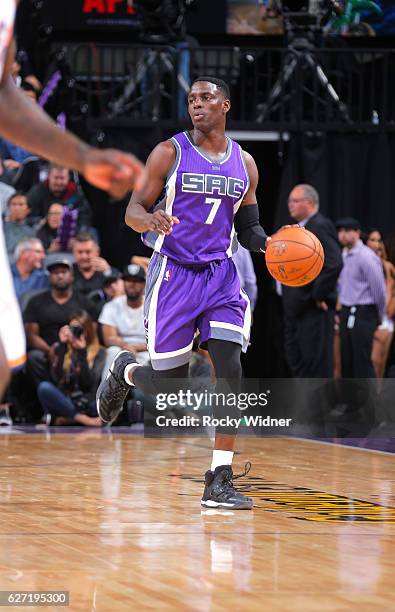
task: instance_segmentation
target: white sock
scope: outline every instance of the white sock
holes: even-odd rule
[[[226,465],[231,465],[232,463],[234,452],[232,451],[227,451],[214,449],[213,451],[211,467],[211,471],[214,472],[215,468],[219,466]]]
[[[136,386],[131,381],[131,380],[130,376],[136,367],[141,367],[141,364],[131,363],[133,364],[129,364],[125,367],[124,374],[124,378],[126,382],[129,386]]]

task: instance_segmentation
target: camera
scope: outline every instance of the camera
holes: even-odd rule
[[[78,339],[82,336],[84,332],[84,328],[82,326],[78,325],[70,325],[70,330],[74,338]]]

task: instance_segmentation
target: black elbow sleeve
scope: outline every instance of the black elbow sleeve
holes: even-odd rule
[[[264,252],[267,236],[264,230],[259,223],[259,212],[257,203],[251,205],[241,206],[235,216],[234,223],[238,241],[244,247],[250,251],[259,252]]]

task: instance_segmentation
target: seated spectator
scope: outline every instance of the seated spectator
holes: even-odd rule
[[[12,258],[17,244],[24,240],[35,237],[35,232],[32,227],[28,224],[27,219],[30,212],[26,196],[21,192],[15,192],[8,201],[5,221],[4,226],[4,233],[8,257]]]
[[[2,161],[3,173],[3,179],[10,184],[13,184],[16,173],[20,167],[25,161],[33,156],[33,154],[25,149],[11,142],[4,138],[0,138],[0,157]],[[27,97],[31,99],[33,103],[37,103],[37,93],[33,86],[29,83],[24,81],[21,84],[21,88]]]
[[[59,252],[61,248],[59,239],[57,238],[58,230],[61,225],[63,212],[63,204],[58,203],[51,204],[40,228],[37,230],[36,235],[42,242],[46,251],[51,252]]]
[[[124,269],[123,276],[125,291],[125,295],[117,297],[105,304],[99,317],[99,321],[105,346],[108,347],[106,363],[103,372],[103,376],[106,374],[115,356],[121,348],[135,353],[138,363],[145,365],[150,361],[145,337],[144,318],[144,298],[146,274],[143,268],[135,264],[130,264]]]
[[[88,297],[97,307],[98,312],[100,312],[105,304],[114,298],[125,294],[124,283],[121,274],[118,270],[114,269],[113,270],[110,276],[106,276],[103,281],[103,285],[102,289],[95,290],[88,294]]]
[[[90,227],[92,219],[92,212],[89,204],[79,187],[70,177],[69,170],[66,168],[51,164],[49,170],[47,180],[32,187],[27,194],[29,204],[32,216],[41,218],[45,217],[52,202],[58,202],[71,209],[78,211],[78,227],[81,229]]]
[[[17,191],[14,187],[2,182],[2,167],[0,163],[0,215],[3,216],[6,214],[8,202],[10,197]]]
[[[19,301],[21,301],[22,296],[28,292],[39,289],[47,289],[49,285],[48,277],[42,268],[43,261],[45,257],[45,252],[41,241],[35,238],[21,241],[17,246],[14,253],[14,258],[15,262],[11,265],[11,270],[16,294]]]
[[[97,414],[95,396],[100,379],[105,359],[105,351],[100,346],[92,320],[87,312],[82,309],[72,314],[69,323],[61,328],[58,334],[59,342],[57,342],[51,355],[50,381],[44,381],[39,384],[37,394],[43,410],[46,422],[58,425],[77,423],[88,426],[101,426],[101,419]]]
[[[130,263],[139,265],[139,266],[143,267],[146,273],[148,272],[148,268],[150,260],[150,258],[149,257],[133,255],[130,260]]]
[[[41,381],[49,379],[49,365],[52,360],[56,343],[58,339],[59,330],[69,323],[74,312],[81,309],[88,311],[91,316],[95,317],[94,309],[86,298],[73,290],[73,275],[72,266],[69,260],[61,255],[53,257],[48,266],[50,289],[30,299],[24,311],[24,318],[28,344],[27,370],[35,389]]]
[[[104,258],[100,257],[100,249],[95,239],[88,233],[78,233],[73,242],[72,252],[75,260],[74,269],[74,289],[87,296],[93,291],[102,289],[105,278],[115,275],[119,272],[111,266]]]

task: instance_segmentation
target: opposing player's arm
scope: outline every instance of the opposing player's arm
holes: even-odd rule
[[[264,252],[266,247],[266,242],[271,239],[266,234],[259,222],[259,211],[257,202],[256,193],[259,177],[258,170],[254,158],[248,153],[243,151],[244,158],[249,176],[250,184],[238,211],[235,216],[234,224],[238,240],[242,246],[251,251],[260,252]]]
[[[166,179],[171,169],[175,162],[176,156],[174,145],[169,141],[165,141],[158,144],[153,150],[147,160],[146,165],[146,179],[144,187],[139,190],[135,190],[132,195],[125,214],[125,223],[137,232],[154,231],[160,234],[169,234],[174,223],[180,223],[176,217],[167,215],[163,210],[158,210],[153,213],[148,212],[159,198],[165,185]]]

